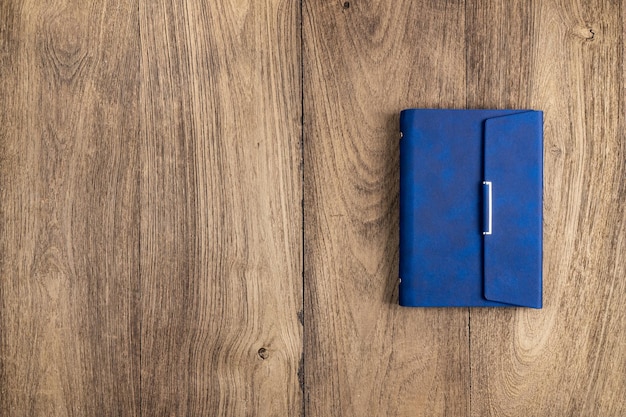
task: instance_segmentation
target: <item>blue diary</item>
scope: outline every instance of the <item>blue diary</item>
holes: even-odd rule
[[[400,274],[399,301],[402,306],[428,307],[459,307],[518,306],[542,308],[542,220],[543,112],[527,110],[456,110],[410,109],[402,111],[400,118],[401,139],[400,146]]]

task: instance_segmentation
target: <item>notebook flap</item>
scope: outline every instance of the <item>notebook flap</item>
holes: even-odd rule
[[[542,308],[542,164],[543,156],[542,111],[529,111],[485,120],[484,141],[484,208],[485,214],[483,223],[484,245],[484,296],[488,300],[529,307]]]

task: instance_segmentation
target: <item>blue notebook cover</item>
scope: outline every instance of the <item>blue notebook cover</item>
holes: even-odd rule
[[[400,143],[400,275],[399,300],[401,306],[430,307],[462,307],[517,306],[542,308],[542,224],[543,112],[527,110],[456,110],[410,109],[401,112],[400,125],[402,136]]]

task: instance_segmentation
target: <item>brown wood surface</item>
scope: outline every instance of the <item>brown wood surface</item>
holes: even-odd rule
[[[0,416],[44,416],[137,415],[139,404],[139,338],[140,314],[138,302],[139,276],[139,124],[138,101],[139,44],[136,7],[132,2],[90,4],[80,1],[67,2],[3,1],[0,5],[0,359]]]
[[[405,309],[397,306],[398,260],[399,110],[408,107],[463,107],[465,103],[465,85],[464,8],[462,3],[433,1],[429,2],[349,2],[351,3],[306,1],[303,16],[304,42],[304,80],[305,296],[305,398],[306,416],[379,416],[466,415],[469,407],[468,309]]]
[[[297,317],[302,308],[302,241],[300,152],[301,112],[298,5],[287,2],[201,2],[168,0],[140,3],[142,59],[141,120],[141,309],[143,316],[141,334],[141,412],[147,416],[279,416],[298,415],[302,408],[298,372],[302,351],[302,327]]]
[[[213,2],[163,0],[35,1],[0,1],[0,416],[622,416],[626,414],[626,208],[625,4],[611,1],[431,0]],[[398,112],[405,107],[533,108],[544,110],[544,309],[407,309],[398,307]]]
[[[595,1],[551,1],[531,2],[521,1],[467,3],[468,51],[468,107],[535,108],[544,110],[544,306],[543,310],[513,309],[504,311],[495,309],[471,310],[472,416],[626,416],[626,203],[626,150],[624,46],[624,9],[619,2]]]

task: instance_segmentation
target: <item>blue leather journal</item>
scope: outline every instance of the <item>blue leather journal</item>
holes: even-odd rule
[[[400,143],[400,276],[399,301],[402,306],[436,307],[476,307],[518,306],[542,308],[542,257],[543,115],[541,111],[519,110],[456,110],[410,109],[401,112],[400,125],[402,136]]]

